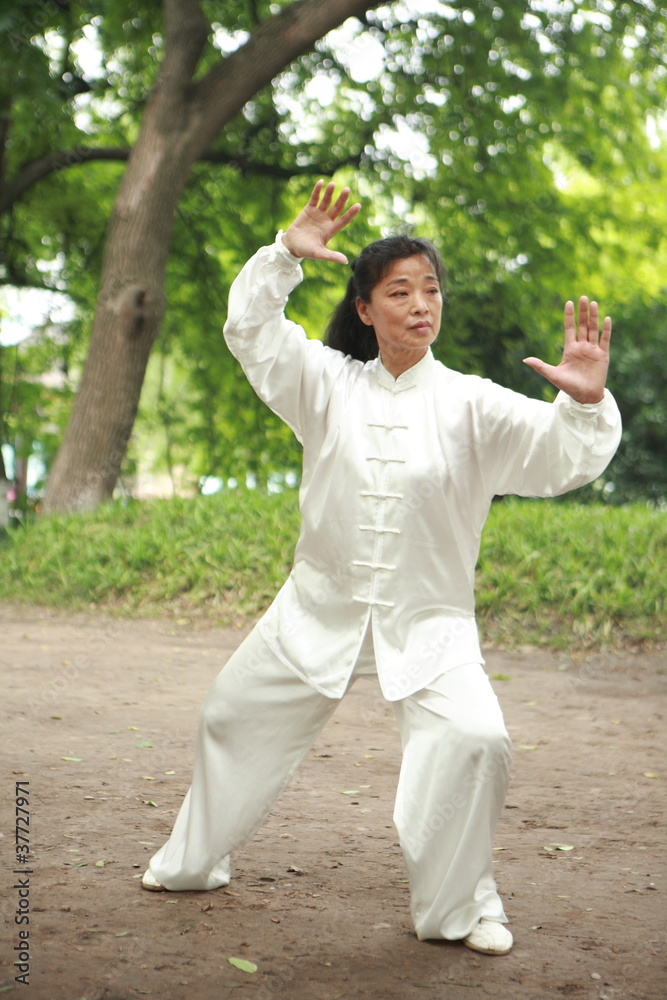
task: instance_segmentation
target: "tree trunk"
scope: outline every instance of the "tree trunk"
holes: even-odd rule
[[[145,126],[129,161],[110,220],[97,307],[83,376],[61,447],[49,477],[43,511],[87,511],[112,495],[136,416],[148,358],[164,312],[164,278],[173,217],[189,166],[182,146]]]
[[[110,220],[102,269],[100,292],[83,377],[62,443],[48,481],[43,512],[91,510],[112,494],[135,420],[148,359],[164,313],[164,280],[174,214],[192,166],[228,121],[240,111],[245,103],[294,59],[310,49],[318,38],[347,19],[380,4],[351,0],[298,0],[259,27],[242,47],[193,84],[192,79],[209,29],[197,0],[164,0],[165,58],[135,146],[131,153]]]

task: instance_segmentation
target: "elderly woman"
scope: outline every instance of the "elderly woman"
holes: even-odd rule
[[[152,890],[209,890],[230,882],[230,853],[255,833],[352,682],[362,674],[377,674],[383,694],[394,708],[404,751],[393,816],[409,873],[412,917],[418,938],[461,940],[471,949],[494,955],[508,953],[513,941],[493,876],[492,840],[507,788],[510,746],[501,711],[484,669],[474,615],[474,575],[482,528],[494,495],[553,496],[590,482],[604,470],[620,442],[618,407],[605,387],[611,326],[607,317],[599,334],[597,304],[581,298],[576,325],[571,301],[565,305],[565,346],[557,368],[531,357],[525,361],[561,390],[554,403],[532,400],[481,378],[454,372],[435,360],[430,348],[440,329],[445,266],[429,241],[399,235],[368,245],[353,265],[347,291],[330,324],[327,347],[284,317],[287,295],[302,279],[301,258],[348,263],[326,245],[361,209],[358,204],[346,209],[348,188],[334,200],[334,184],[317,183],[305,208],[273,245],[259,250],[233,283],[225,338],[257,393],[293,430],[303,445],[302,525],[291,574],[268,611],[219,674],[202,709],[192,783],[167,843],[155,854],[141,884]]]

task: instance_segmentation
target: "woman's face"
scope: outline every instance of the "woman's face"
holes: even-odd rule
[[[356,307],[362,322],[374,328],[384,367],[405,370],[420,360],[437,337],[440,327],[442,307],[442,297],[437,277],[430,261],[423,254],[395,260],[372,290],[370,303],[357,298]]]

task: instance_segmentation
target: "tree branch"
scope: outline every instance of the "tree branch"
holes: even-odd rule
[[[193,150],[195,161],[208,148],[227,122],[236,115],[257,92],[267,85],[294,60],[310,50],[317,40],[350,17],[363,17],[367,11],[380,6],[383,0],[296,0],[262,23],[243,46],[219,62],[197,82],[193,92],[194,103],[198,106],[197,127],[192,136]]]
[[[131,147],[103,148],[76,147],[70,150],[60,150],[25,165],[17,176],[5,186],[0,197],[0,215],[7,211],[32,187],[41,180],[53,173],[92,161],[107,161],[126,162],[131,152]],[[358,166],[363,156],[361,151],[342,160],[326,164],[286,165],[264,163],[238,154],[209,150],[199,157],[198,162],[231,166],[243,173],[251,173],[285,179],[295,176],[321,173],[328,176],[345,166]]]
[[[165,55],[158,78],[158,86],[163,86],[173,92],[174,87],[184,89],[190,84],[208,35],[209,25],[202,11],[198,0],[163,0],[164,31],[165,37]]]
[[[210,151],[200,158],[198,162],[227,165],[233,167],[243,174],[255,174],[280,179],[289,179],[296,176],[307,176],[313,174],[329,176],[344,167],[353,166],[359,166],[363,155],[361,151],[344,159],[326,164],[320,163],[314,163],[302,165],[298,164],[283,166],[279,164],[263,163],[245,157],[229,153]]]
[[[75,147],[69,150],[60,150],[25,164],[13,179],[5,183],[0,192],[0,216],[5,212],[36,183],[52,173],[95,160],[116,161],[127,161],[131,149],[125,147],[108,148]]]

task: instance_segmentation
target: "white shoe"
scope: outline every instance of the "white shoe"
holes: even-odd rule
[[[485,918],[481,918],[477,925],[463,941],[464,945],[473,950],[488,955],[503,955],[509,953],[513,944],[513,938],[511,933],[503,924],[498,921]]]
[[[148,869],[142,877],[141,886],[145,889],[151,891],[167,891],[164,886],[159,883]]]

